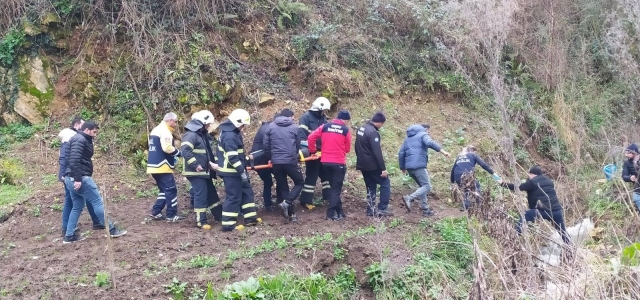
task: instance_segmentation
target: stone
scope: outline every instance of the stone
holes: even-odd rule
[[[275,100],[275,96],[269,94],[264,93],[260,95],[259,105],[268,105],[272,104]]]
[[[36,57],[30,61],[30,65],[31,69],[29,72],[29,81],[42,93],[47,93],[50,88],[50,84],[44,69],[43,62],[40,58]]]
[[[22,118],[17,114],[13,112],[4,112],[2,115],[2,120],[3,120],[5,125],[9,125],[21,122],[22,120]]]
[[[40,104],[40,102],[38,98],[30,94],[20,91],[17,99],[14,105],[14,111],[25,119],[32,124],[37,124],[43,122],[43,118],[41,113],[39,112],[37,108]]]
[[[61,25],[62,23],[60,19],[57,14],[53,13],[54,12],[50,12],[48,13],[47,13],[42,17],[41,24],[47,26],[51,27],[55,27]]]

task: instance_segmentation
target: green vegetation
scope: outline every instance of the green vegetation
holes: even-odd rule
[[[101,272],[97,272],[95,277],[94,284],[95,285],[98,287],[105,287],[109,285],[111,280],[111,277],[109,273],[107,272],[99,271]]]
[[[16,56],[18,52],[25,40],[25,34],[21,28],[15,27],[10,29],[0,41],[0,64],[8,66],[14,63]]]

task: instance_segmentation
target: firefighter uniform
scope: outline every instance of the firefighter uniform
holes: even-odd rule
[[[322,184],[322,196],[323,200],[329,200],[329,195],[330,185],[321,163],[319,160],[311,160],[306,162],[305,163],[305,179],[304,184],[300,198],[300,204],[309,208],[313,208],[313,197],[318,177],[320,177]],[[309,135],[319,127],[327,123],[327,119],[322,111],[317,111],[309,110],[300,118],[298,134],[301,140],[306,141]],[[322,141],[318,140],[315,148],[320,151]]]
[[[177,214],[177,191],[176,184],[173,172],[177,158],[180,154],[180,151],[174,147],[174,141],[172,133],[173,129],[167,123],[163,121],[151,131],[148,142],[149,146],[148,153],[147,174],[151,174],[157,184],[159,191],[157,199],[151,211],[151,216],[157,219],[162,217],[161,211],[166,207],[166,219],[173,219]]]
[[[254,201],[254,194],[246,173],[245,164],[246,160],[245,156],[243,139],[239,129],[229,119],[219,125],[220,133],[217,156],[219,167],[217,171],[219,176],[223,178],[226,195],[223,205],[222,220],[222,231],[231,231],[236,228],[239,213],[242,212],[244,220],[246,226],[256,225],[258,223],[256,209],[256,205]]]
[[[210,225],[207,224],[207,217],[206,213],[209,209],[217,222],[221,219],[221,204],[212,180],[216,176],[214,171],[210,171],[210,162],[215,162],[215,153],[212,151],[209,136],[201,121],[197,120],[192,120],[185,126],[186,132],[182,137],[181,150],[185,162],[184,164],[183,175],[191,182],[194,202],[194,211],[196,214],[196,225],[201,228],[206,229],[210,229]],[[199,165],[202,169],[198,170]]]

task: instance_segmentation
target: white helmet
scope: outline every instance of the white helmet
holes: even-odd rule
[[[210,111],[206,110],[202,110],[193,114],[191,119],[193,120],[197,120],[202,121],[203,125],[212,124],[214,121],[214,117]]]
[[[331,106],[331,104],[329,100],[327,98],[323,97],[318,97],[313,103],[311,109],[309,110],[314,111],[318,111],[329,110]]]
[[[230,113],[228,117],[229,119],[234,125],[237,129],[243,125],[249,125],[250,123],[250,113],[243,109],[236,109]]]

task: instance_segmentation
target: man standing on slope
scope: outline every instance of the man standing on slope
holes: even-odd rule
[[[244,229],[244,225],[236,225],[239,212],[243,212],[244,222],[246,226],[253,226],[259,223],[257,216],[253,193],[246,169],[246,159],[241,131],[250,124],[250,115],[245,109],[235,109],[229,116],[220,126],[220,134],[217,153],[219,165],[218,174],[223,178],[226,195],[223,205],[222,220],[222,231],[231,231],[235,229],[240,230]]]
[[[178,119],[175,113],[169,111],[164,117],[162,122],[151,131],[148,144],[147,174],[151,174],[155,181],[158,187],[159,193],[156,201],[152,208],[150,215],[153,220],[159,220],[163,218],[162,211],[166,206],[166,220],[169,222],[175,222],[183,218],[177,215],[178,209],[177,188],[173,172],[177,159],[181,154],[179,150],[174,146],[173,131],[177,125]]]
[[[500,177],[494,172],[492,168],[477,155],[475,146],[469,145],[462,149],[462,150],[457,156],[451,171],[450,179],[452,184],[455,183],[463,190],[464,195],[463,210],[467,210],[469,208],[470,204],[468,199],[469,191],[466,187],[462,187],[461,182],[462,176],[467,173],[473,173],[476,164],[480,165],[483,169],[494,176],[492,177],[496,180],[500,180]],[[476,190],[480,192],[480,183],[476,180],[475,182]]]
[[[427,202],[427,194],[431,189],[431,184],[429,175],[427,170],[428,158],[428,152],[429,148],[441,153],[448,157],[450,154],[446,151],[428,135],[427,130],[430,126],[426,124],[421,125],[417,124],[409,127],[407,131],[407,135],[401,148],[398,155],[399,159],[399,165],[402,172],[406,174],[408,172],[411,177],[420,187],[410,195],[402,196],[408,213],[411,211],[411,204],[416,198],[421,200],[420,206],[423,216],[432,216],[433,212],[429,208]]]
[[[262,122],[261,126],[255,136],[253,142],[250,155],[252,156],[254,165],[266,165],[269,161],[269,157],[265,153],[266,148],[263,144],[266,130],[272,122]],[[272,168],[255,170],[263,182],[263,203],[266,211],[270,212],[275,210],[274,209],[271,190],[273,185],[273,181],[272,174],[274,174],[274,173]],[[280,189],[276,182],[276,199],[277,203],[281,203],[284,199]],[[281,115],[277,112],[273,119],[274,120]]]
[[[300,204],[305,208],[310,210],[314,208],[313,201],[317,178],[320,177],[322,184],[322,194],[323,200],[329,199],[328,194],[329,188],[329,181],[321,162],[317,160],[305,161],[305,183],[300,198]],[[327,119],[324,113],[330,109],[330,103],[328,99],[323,97],[318,97],[313,103],[310,109],[300,118],[299,125],[299,136],[302,141],[307,141],[310,134],[323,125],[327,123]],[[315,145],[313,145],[313,149],[317,149],[317,151],[321,151],[321,140],[317,140]],[[308,145],[310,151],[312,149],[311,145]]]
[[[321,138],[323,142],[323,146],[321,158],[322,167],[329,181],[329,206],[327,210],[327,219],[338,221],[344,219],[346,215],[343,210],[341,198],[342,188],[346,173],[346,154],[350,152],[351,148],[351,135],[347,126],[347,122],[351,119],[350,113],[346,110],[341,110],[338,114],[336,119],[317,128],[308,138],[308,142],[310,154],[317,152],[316,143]]]
[[[625,151],[625,155],[627,159],[624,163],[622,173],[622,177],[625,182],[633,182],[633,193],[632,199],[636,206],[636,210],[640,212],[640,182],[638,176],[638,171],[640,168],[640,160],[639,147],[635,144],[630,144]]]
[[[67,155],[69,147],[69,141],[79,130],[84,122],[80,117],[75,117],[71,123],[71,127],[63,129],[58,136],[61,142],[61,146],[59,156],[59,171],[58,176],[59,180],[63,185],[65,193],[65,198],[62,213],[62,237],[64,238],[67,228],[69,217],[73,204],[70,191],[65,184],[65,177],[67,174],[67,169],[69,164]],[[87,209],[92,220],[94,230],[101,230],[105,229],[96,215],[93,208],[89,202],[86,202]],[[80,229],[76,227],[76,232]]]
[[[277,188],[281,189],[281,194],[285,197],[285,201],[280,204],[284,217],[289,221],[296,223],[297,219],[293,205],[293,201],[299,196],[304,185],[304,180],[298,163],[300,159],[300,141],[297,128],[293,121],[294,112],[289,109],[285,108],[275,120],[268,127],[264,135],[264,149],[267,155],[271,159],[273,166],[273,170],[277,183]],[[289,191],[287,176],[293,180],[294,185],[293,189]]]
[[[215,154],[211,148],[208,131],[209,128],[214,121],[213,115],[207,110],[202,110],[193,114],[192,118],[185,127],[186,131],[182,137],[181,150],[182,155],[185,161],[184,164],[183,174],[189,181],[192,187],[194,203],[194,211],[196,215],[196,226],[205,230],[211,229],[211,225],[207,224],[207,209],[211,212],[216,221],[221,219],[221,206],[220,200],[212,180],[216,176],[215,171]]]
[[[92,178],[93,170],[93,164],[92,159],[94,151],[93,140],[97,134],[99,128],[96,123],[89,121],[83,124],[79,132],[70,139],[67,155],[69,164],[65,181],[67,189],[71,191],[71,196],[73,204],[69,217],[66,233],[63,243],[72,243],[85,239],[75,232],[77,222],[84,207],[85,202],[89,202],[93,207],[94,211],[103,228],[108,220],[105,221],[103,201],[96,185]],[[118,229],[109,221],[110,236],[116,238],[125,235],[127,231]]]
[[[355,144],[355,150],[357,157],[356,169],[361,171],[367,190],[367,216],[378,216],[382,217],[389,216],[393,216],[393,213],[388,210],[390,195],[390,182],[382,153],[380,135],[379,130],[387,119],[382,112],[376,112],[370,120],[360,128],[357,132]],[[376,194],[378,185],[380,185],[380,201],[376,211]]]

